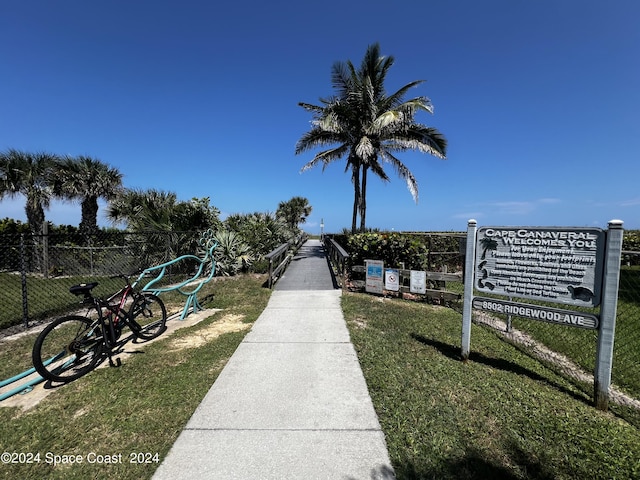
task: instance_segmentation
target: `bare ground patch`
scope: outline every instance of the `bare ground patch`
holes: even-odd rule
[[[232,314],[227,314],[207,327],[200,330],[189,336],[174,339],[169,345],[169,351],[176,351],[189,348],[197,348],[215,339],[223,334],[240,331],[248,329],[251,325],[243,322],[244,315]]]

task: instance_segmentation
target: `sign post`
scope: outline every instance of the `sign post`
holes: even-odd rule
[[[466,250],[465,259],[464,293],[463,314],[462,337],[462,360],[466,362],[468,360],[470,352],[470,345],[472,310],[473,289],[474,275],[474,263],[476,244],[476,236],[477,224],[476,220],[472,219],[468,221]]]
[[[426,271],[420,271],[410,270],[410,293],[425,294],[426,292]]]
[[[396,269],[387,269],[385,272],[385,288],[390,291],[395,291],[395,292],[399,291],[399,271]]]
[[[606,262],[604,267],[603,300],[600,312],[600,327],[598,339],[594,385],[594,393],[596,409],[608,410],[609,393],[612,366],[619,283],[619,275],[623,236],[623,222],[619,220],[610,220],[607,239]]]

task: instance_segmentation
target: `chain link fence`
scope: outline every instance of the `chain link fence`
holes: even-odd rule
[[[133,274],[151,266],[165,262],[185,253],[197,254],[200,232],[151,232],[137,233],[115,232],[101,232],[95,235],[67,234],[32,235],[27,233],[16,234],[0,233],[0,303],[3,307],[0,311],[0,330],[18,325],[25,326],[69,310],[78,304],[77,299],[67,291],[74,284],[91,281],[98,281],[99,285],[94,292],[100,296],[108,295],[122,286],[123,280],[111,277],[122,274]],[[177,281],[189,274],[192,266],[183,264],[168,270],[167,282]]]
[[[623,257],[623,263],[621,267],[617,314],[616,319],[616,330],[613,367],[613,381],[630,392],[635,398],[640,399],[640,260],[640,252],[627,252]]]
[[[531,351],[536,355],[572,378],[584,383],[593,383],[591,376],[595,369],[598,335],[598,330],[585,329],[502,315],[487,315],[482,312],[476,312],[473,319],[478,323],[488,325],[504,333],[507,338]],[[622,259],[617,308],[612,374],[612,382],[615,388],[621,391],[622,398],[625,394],[640,401],[640,252],[626,252]],[[590,309],[586,308],[570,308],[599,316],[599,308]]]

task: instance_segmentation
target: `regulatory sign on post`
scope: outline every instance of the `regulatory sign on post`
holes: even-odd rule
[[[395,269],[387,269],[385,272],[385,288],[390,291],[399,291],[399,270]]]
[[[415,271],[411,270],[410,273],[410,293],[425,294],[426,292],[426,271]]]
[[[600,304],[602,269],[605,246],[605,231],[596,228],[584,229],[569,228],[511,227],[484,227],[477,230],[477,236],[475,270],[475,288],[482,292],[520,298],[525,298],[564,304],[594,307]]]
[[[377,260],[365,260],[366,276],[365,290],[370,293],[383,294],[383,261]]]

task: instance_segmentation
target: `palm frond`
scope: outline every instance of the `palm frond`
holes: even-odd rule
[[[416,204],[418,201],[418,188],[417,181],[411,171],[398,159],[389,152],[385,152],[382,156],[384,161],[391,164],[396,172],[398,176],[406,181],[407,187],[413,198]]]

